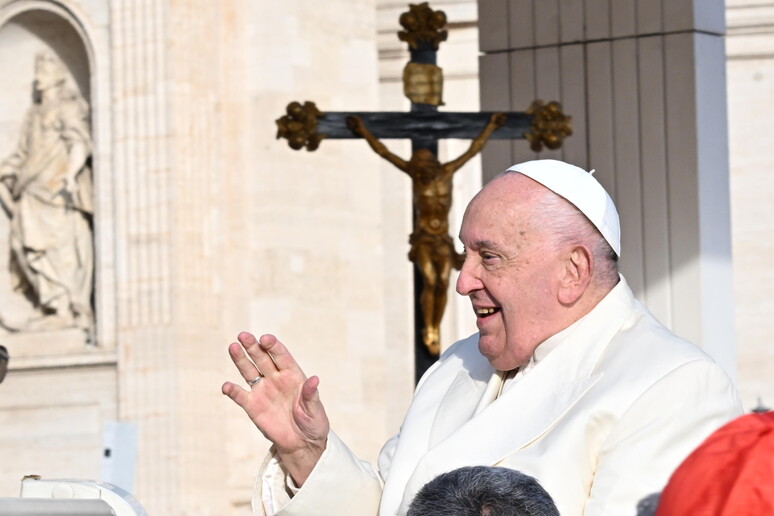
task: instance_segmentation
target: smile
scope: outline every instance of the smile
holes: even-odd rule
[[[487,317],[492,315],[500,310],[499,308],[493,308],[489,307],[491,308],[479,308],[475,309],[475,312],[478,317]]]

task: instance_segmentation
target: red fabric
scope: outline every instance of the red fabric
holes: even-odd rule
[[[741,416],[720,428],[706,439],[698,448],[694,450],[674,472],[661,495],[656,516],[751,516],[774,515],[774,411]]]

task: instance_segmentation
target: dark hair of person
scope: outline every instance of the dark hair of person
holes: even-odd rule
[[[415,497],[409,508],[407,516],[560,516],[551,497],[535,478],[512,469],[490,466],[471,466],[461,468],[439,475],[424,486]]]

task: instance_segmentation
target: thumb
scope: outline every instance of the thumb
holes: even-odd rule
[[[319,378],[316,376],[312,376],[306,380],[302,386],[301,394],[301,398],[302,404],[307,406],[316,403],[320,402],[319,396],[319,392],[317,388],[320,382]]]
[[[319,377],[313,376],[305,381],[302,386],[298,405],[294,412],[295,421],[298,428],[307,442],[315,441],[324,443],[330,428],[329,422],[323,405],[320,399],[317,388],[319,384]]]
[[[311,418],[317,418],[322,412],[324,415],[324,409],[319,394],[318,388],[320,381],[317,376],[312,376],[306,380],[302,386],[300,400],[300,405],[304,413]]]

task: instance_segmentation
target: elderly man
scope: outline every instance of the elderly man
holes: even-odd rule
[[[261,432],[274,444],[257,480],[253,507],[257,514],[309,515],[348,514],[404,515],[417,492],[440,473],[469,465],[491,465],[512,468],[536,478],[554,500],[562,516],[633,515],[638,501],[662,488],[674,468],[712,431],[742,412],[736,391],[725,373],[699,349],[670,333],[635,299],[617,268],[620,245],[618,216],[611,199],[589,172],[557,160],[538,160],[515,165],[485,186],[468,205],[459,235],[466,251],[456,290],[471,299],[479,332],[451,346],[421,380],[399,433],[383,447],[375,467],[356,458],[331,429],[317,391],[318,377],[307,378],[283,345],[274,336],[242,333],[228,351],[250,390],[226,382],[222,390],[246,411]]]

